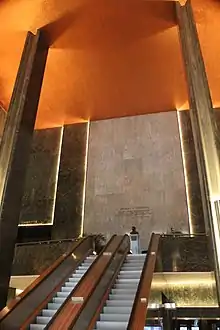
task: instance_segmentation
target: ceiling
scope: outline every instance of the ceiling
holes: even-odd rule
[[[27,30],[35,32],[37,28],[43,27],[49,34],[53,43],[49,53],[36,124],[38,128],[57,126],[64,123],[78,122],[90,118],[94,120],[172,110],[176,108],[184,109],[188,107],[186,86],[173,4],[172,2],[132,0],[64,0],[0,0],[0,19],[1,23],[0,34],[0,102],[7,110]],[[220,101],[218,90],[219,75],[216,48],[220,46],[218,34],[212,35],[213,27],[218,31],[220,27],[220,19],[210,20],[211,16],[220,14],[219,2],[210,0],[192,0],[207,68],[213,99],[216,104]]]

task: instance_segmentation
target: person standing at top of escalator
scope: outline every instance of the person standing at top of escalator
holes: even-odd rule
[[[130,233],[130,246],[132,254],[139,254],[140,252],[140,242],[139,235],[138,231],[137,231],[135,226],[132,226],[132,229]]]
[[[139,235],[138,231],[137,231],[135,226],[132,226],[132,231],[131,229],[130,235],[134,234],[135,235]]]

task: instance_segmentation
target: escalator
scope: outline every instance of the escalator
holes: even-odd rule
[[[129,319],[131,314],[132,308],[137,291],[146,256],[147,255],[141,254],[138,255],[128,254],[123,264],[116,280],[112,288],[99,319],[96,323],[95,330],[106,329],[127,329]]]
[[[30,324],[30,330],[37,330],[44,329],[51,319],[55,314],[62,306],[65,302],[68,297],[85,274],[88,270],[96,258],[97,257],[93,255],[89,255],[83,262],[71,275],[64,283],[60,290],[56,292],[54,297],[52,299],[47,305],[46,308],[42,309],[37,317],[36,316],[35,324]]]
[[[142,254],[136,255],[129,254],[130,248],[130,240],[127,235],[121,236],[114,235],[97,257],[93,254],[94,246],[94,237],[90,237],[77,241],[69,253],[62,256],[13,302],[0,312],[0,330],[23,330],[27,329],[34,330],[42,329],[61,330],[69,329],[80,330],[103,330],[107,329],[116,330],[126,329],[133,330],[143,330],[145,322],[149,293],[156,259],[159,236],[153,234],[147,255]]]
[[[145,325],[148,302],[153,274],[155,266],[160,235],[152,234],[147,255],[140,254],[134,255],[129,254],[129,243],[125,235],[122,241],[125,245],[124,249],[119,248],[116,254],[117,258],[113,258],[105,272],[102,274],[101,278],[91,292],[88,298],[78,308],[70,303],[66,305],[53,321],[48,329],[55,330],[69,329],[78,330],[143,330]]]

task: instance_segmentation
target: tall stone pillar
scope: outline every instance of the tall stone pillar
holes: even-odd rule
[[[188,86],[190,109],[190,114],[194,139],[202,198],[203,209],[205,220],[206,232],[211,238],[215,264],[216,278],[219,298],[220,288],[220,228],[219,230],[220,222],[219,202],[220,198],[220,171],[218,143],[218,132],[214,117],[214,113],[206,73],[198,36],[190,1],[188,0],[184,7],[176,2],[176,10],[179,27],[179,32]]]
[[[48,46],[41,31],[38,31],[36,35],[28,32],[17,76],[11,100],[5,125],[0,150],[0,263],[1,267],[0,276],[0,309],[4,307],[7,299],[7,295],[16,239],[25,178],[25,174],[31,142],[33,132],[35,123],[38,105],[42,83],[48,51]]]

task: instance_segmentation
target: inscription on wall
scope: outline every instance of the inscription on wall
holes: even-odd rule
[[[151,217],[152,213],[151,209],[148,207],[134,207],[132,208],[121,208],[117,213],[118,216],[124,216],[134,218],[140,217],[143,218],[147,218]]]

